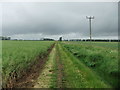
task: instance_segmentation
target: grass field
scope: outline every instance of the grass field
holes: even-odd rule
[[[29,87],[40,88],[108,88],[117,87],[118,81],[118,73],[119,75],[118,66],[118,43],[114,42],[66,42],[62,42],[54,41],[56,42],[50,41],[3,41],[2,44],[2,65],[3,71],[2,69],[3,75],[3,85],[6,84],[9,79],[10,79],[11,75],[17,73],[17,78],[22,77],[21,74],[22,71],[26,72],[28,68],[33,66],[31,65],[35,65],[40,62],[36,62],[37,57],[38,57],[42,58],[39,60],[44,60],[45,57],[42,56],[44,56],[48,57],[46,62],[43,66],[41,72],[38,72],[38,77],[34,80],[35,84]],[[49,48],[53,45],[54,42],[55,44],[50,54],[47,53]],[[39,70],[42,67],[38,67]]]

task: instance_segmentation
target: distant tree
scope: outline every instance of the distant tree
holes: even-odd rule
[[[11,37],[7,37],[7,40],[11,40]]]
[[[11,37],[0,36],[0,40],[11,40]]]
[[[61,38],[60,36],[59,41],[62,41],[62,37]]]
[[[54,39],[46,38],[44,38],[43,41],[54,41]]]

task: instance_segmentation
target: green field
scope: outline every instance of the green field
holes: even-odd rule
[[[90,45],[93,44],[91,45],[99,48],[101,48],[99,47],[109,49],[118,50],[118,44],[119,46],[118,42],[77,42],[73,41],[75,42],[66,42],[69,43],[73,44],[77,44],[81,45],[79,44],[86,45]]]
[[[42,41],[44,42],[40,41],[42,42],[36,41],[2,41],[2,66],[3,76],[2,74],[3,78],[3,86],[5,82],[6,84],[8,80],[12,75],[12,74],[17,73],[17,77],[21,77],[21,72],[23,72],[30,68],[36,61],[37,57],[40,56],[42,57],[43,53],[44,55],[50,47],[54,42],[48,42]]]
[[[7,82],[10,78],[11,75],[17,73],[17,78],[22,77],[22,76],[21,72],[25,71],[24,72],[34,65],[35,65],[40,62],[36,62],[37,57],[42,58],[48,57],[43,69],[42,70],[38,77],[35,81],[34,85],[31,87],[38,88],[113,88],[118,87],[118,73],[119,75],[118,66],[118,43],[116,42],[68,42],[48,41],[2,41],[2,65],[3,71],[2,69],[3,75],[3,85],[7,84],[9,82]],[[50,54],[47,53],[49,48],[54,44],[55,42],[55,44]]]

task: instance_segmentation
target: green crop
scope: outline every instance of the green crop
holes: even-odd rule
[[[32,67],[32,65],[36,63],[36,60],[38,56],[41,57],[44,55],[54,42],[50,41],[2,41],[2,67],[3,85],[5,82],[6,84],[8,79],[13,73],[17,73],[17,77],[20,77],[21,76],[21,72],[24,71],[25,71],[31,67]]]

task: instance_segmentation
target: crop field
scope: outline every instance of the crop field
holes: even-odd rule
[[[3,41],[2,44],[2,66],[3,72],[2,77],[3,75],[3,85],[9,81],[8,79],[11,79],[9,78],[14,79],[16,77],[21,77],[20,74],[21,76],[21,72],[25,72],[28,69],[35,63],[36,63],[36,58],[39,56],[41,56],[42,58],[43,54],[47,53],[47,51],[53,43],[54,42],[45,42],[29,41]]]
[[[116,42],[85,42],[61,41],[63,42],[57,41],[2,41],[2,69],[3,87],[6,88],[10,88],[8,87],[14,88],[18,87],[31,88],[114,88],[118,87],[118,77],[119,73],[118,68],[118,43]]]
[[[100,48],[101,47],[108,49],[118,50],[118,42],[92,42],[92,47],[93,46]],[[91,44],[91,42],[73,42],[70,44],[76,44],[89,45]]]

